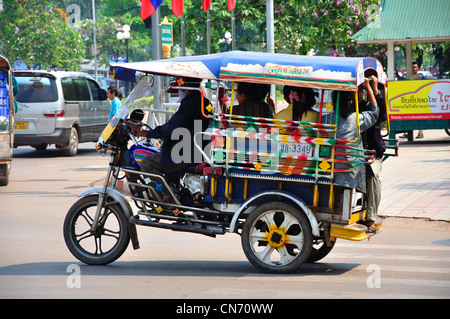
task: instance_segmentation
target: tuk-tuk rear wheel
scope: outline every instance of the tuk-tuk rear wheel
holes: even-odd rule
[[[295,270],[303,264],[309,258],[312,247],[312,239],[313,237],[311,227],[307,218],[300,210],[293,206],[283,202],[270,202],[262,205],[254,210],[246,220],[244,224],[241,238],[243,250],[249,260],[255,267],[264,272],[273,273],[289,273]]]

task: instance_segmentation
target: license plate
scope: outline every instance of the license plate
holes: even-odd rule
[[[286,157],[291,156],[295,158],[302,157],[311,157],[313,153],[313,149],[311,145],[309,144],[290,143],[288,144],[284,143],[280,143],[280,149],[282,156],[282,157]]]
[[[29,127],[29,123],[27,122],[15,122],[15,129],[27,130]]]

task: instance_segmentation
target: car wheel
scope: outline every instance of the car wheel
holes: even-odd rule
[[[75,127],[72,127],[70,132],[69,141],[67,144],[66,143],[62,149],[62,150],[64,154],[70,156],[74,156],[77,154],[78,148],[78,133]]]

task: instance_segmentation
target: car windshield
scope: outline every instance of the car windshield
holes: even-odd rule
[[[28,75],[15,75],[19,86],[19,92],[16,97],[16,101],[24,103],[31,102],[52,102],[57,101],[58,97],[57,88],[55,80],[52,78],[40,76]]]

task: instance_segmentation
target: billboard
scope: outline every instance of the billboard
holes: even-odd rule
[[[442,80],[428,80],[406,81],[391,81],[388,85],[388,111],[390,121],[425,120],[450,120],[450,80],[446,79]]]

